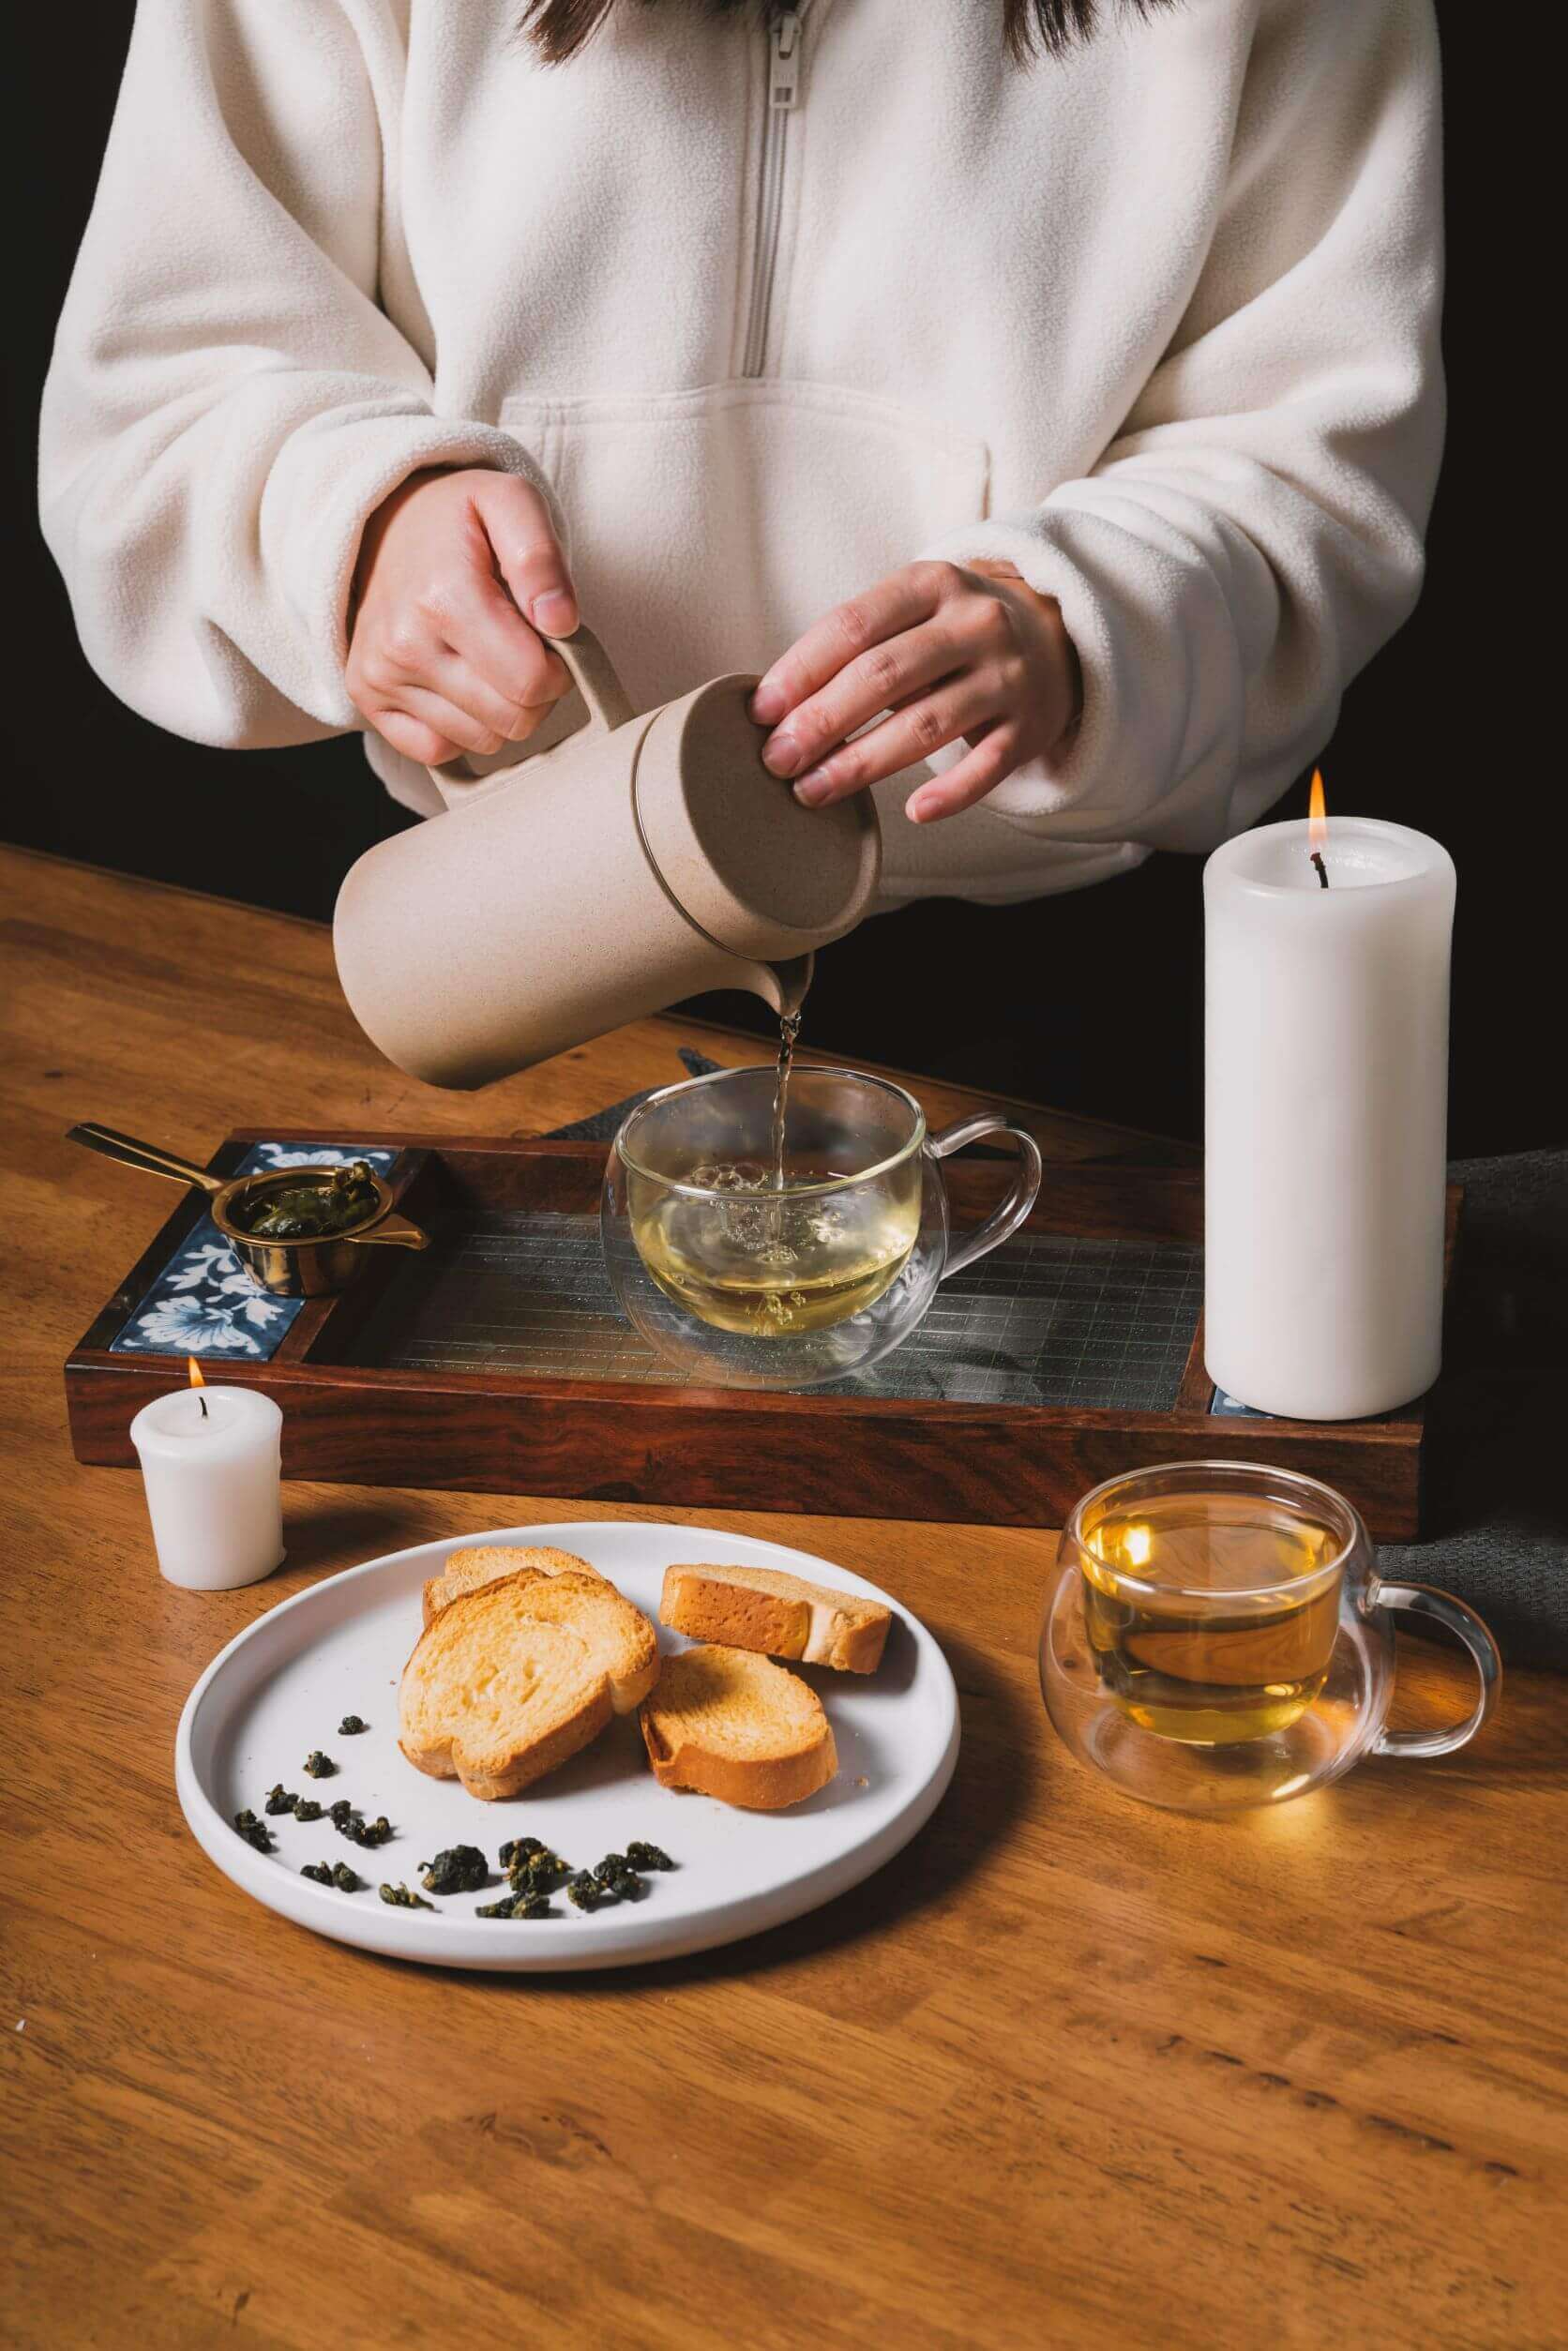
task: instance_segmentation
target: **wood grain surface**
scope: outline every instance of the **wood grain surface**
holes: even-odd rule
[[[490,2346],[1103,2345],[1560,2345],[1565,2332],[1563,1682],[1518,1672],[1484,1740],[1443,1762],[1365,1765],[1338,1787],[1260,1816],[1198,1825],[1125,1803],[1070,1760],[1043,1718],[1033,1656],[1050,1532],[704,1512],[706,1521],[805,1545],[890,1586],[943,1641],[961,1687],[964,1743],[953,1789],[926,1832],[861,1889],[789,1929],[685,1963],[561,1982],[439,1974],[323,1943],[252,1904],[212,1869],[183,1828],[172,1787],[172,1737],[190,1681],[235,1630],[320,1575],[411,1542],[517,1519],[624,1515],[606,1505],[294,1484],[286,1490],[288,1568],[250,1591],[197,1596],[158,1580],[135,1475],[72,1462],[59,1368],[95,1307],[165,1213],[162,1198],[60,1139],[84,1115],[204,1155],[230,1126],[321,1122],[530,1133],[671,1075],[682,1030],[649,1021],[475,1099],[432,1095],[377,1062],[336,997],[327,936],[312,927],[9,852],[3,855],[4,1625],[8,1702],[0,2340],[20,2345]],[[1470,1701],[1446,1654],[1403,1649],[1398,1719],[1440,1718]],[[1038,1114],[1057,1156],[1147,1156],[1141,1140]],[[964,1107],[953,1089],[927,1088],[938,1116]],[[754,1045],[719,1037],[718,1059],[752,1059]]]

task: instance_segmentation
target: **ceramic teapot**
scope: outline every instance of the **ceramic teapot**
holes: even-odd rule
[[[346,1000],[370,1040],[408,1075],[444,1087],[476,1088],[695,993],[746,988],[781,1014],[799,1008],[817,948],[851,930],[869,908],[880,872],[881,835],[868,793],[810,811],[761,763],[762,731],[746,715],[754,676],[721,676],[651,712],[637,716],[601,644],[582,627],[556,644],[587,709],[587,722],[557,745],[486,775],[460,761],[431,771],[445,811],[371,848],[347,874],[337,903],[333,942]]]

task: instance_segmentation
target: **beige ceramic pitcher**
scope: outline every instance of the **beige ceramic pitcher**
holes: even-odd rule
[[[700,991],[746,988],[781,1013],[799,1007],[816,948],[852,929],[867,910],[880,875],[881,836],[868,793],[810,811],[761,762],[762,731],[746,714],[755,677],[722,676],[648,714],[636,715],[602,646],[583,628],[556,643],[587,706],[588,723],[558,745],[491,775],[474,775],[463,762],[430,771],[446,804],[445,812],[370,849],[347,874],[335,910],[335,952],[349,1006],[373,1043],[409,1075],[445,1087],[475,1088]]]

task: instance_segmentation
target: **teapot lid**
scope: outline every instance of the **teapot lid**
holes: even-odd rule
[[[671,896],[696,925],[730,954],[769,960],[801,954],[847,933],[867,912],[880,878],[882,843],[877,815],[869,791],[812,810],[796,800],[789,781],[772,775],[761,759],[765,733],[747,715],[756,676],[731,675],[714,680],[660,710],[639,750],[634,787],[638,821],[648,853]]]

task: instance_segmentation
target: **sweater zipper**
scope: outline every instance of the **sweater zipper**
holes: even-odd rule
[[[750,307],[741,371],[746,378],[762,376],[781,219],[789,120],[798,105],[801,81],[803,22],[809,0],[800,0],[800,5],[784,9],[769,27],[766,104],[751,282]]]

